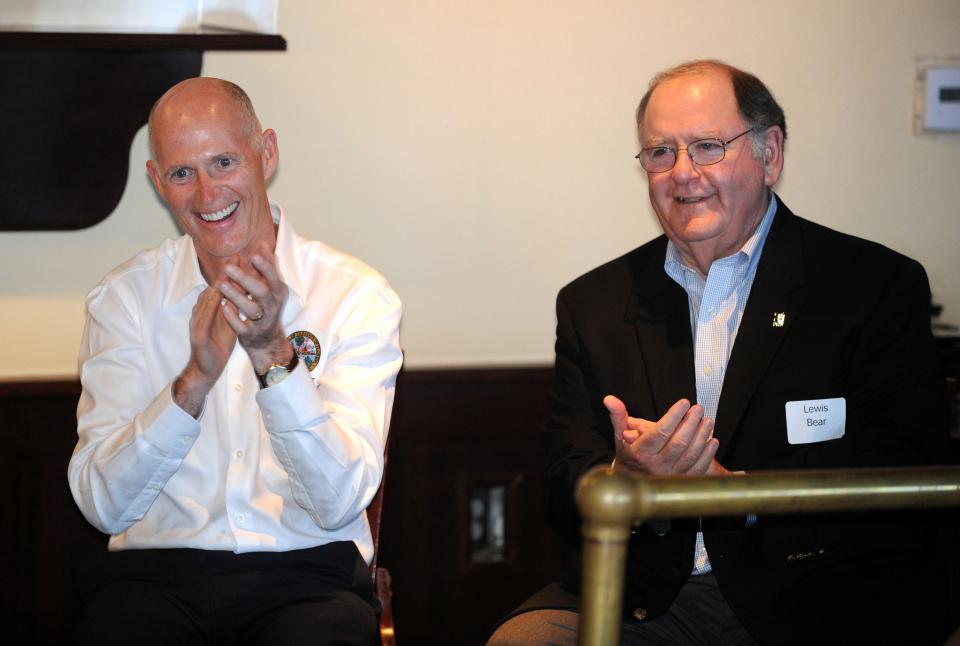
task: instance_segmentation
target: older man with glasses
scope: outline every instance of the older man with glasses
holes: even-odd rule
[[[573,494],[577,479],[592,466],[605,463],[630,473],[660,475],[707,474],[722,477],[743,471],[925,464],[936,461],[941,444],[942,379],[930,329],[928,280],[920,264],[879,245],[834,231],[794,215],[772,190],[783,170],[786,127],[783,111],[765,85],[753,75],[718,61],[693,61],[655,76],[638,109],[639,160],[646,173],[651,201],[664,235],[582,276],[561,290],[557,302],[556,374],[544,434],[547,451],[548,517],[577,541],[579,522]],[[785,644],[938,643],[946,632],[934,537],[923,519],[860,514],[809,517],[763,517],[654,521],[637,529],[629,544],[622,639],[626,644]],[[490,644],[573,644],[576,640],[579,577],[575,574],[535,595],[496,630]]]

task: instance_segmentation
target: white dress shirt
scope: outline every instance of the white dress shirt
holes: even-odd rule
[[[187,235],[142,252],[107,275],[87,296],[87,317],[79,357],[82,392],[78,407],[78,442],[68,469],[72,494],[87,520],[110,536],[110,550],[146,548],[196,548],[237,552],[294,550],[352,539],[368,563],[374,550],[364,511],[379,487],[397,373],[403,360],[399,344],[400,301],[382,276],[366,265],[319,242],[298,238],[277,204],[270,203],[278,231],[276,253],[281,274],[290,291],[281,318],[285,333],[307,331],[319,341],[320,354],[311,370],[303,355],[297,369],[283,382],[261,391],[248,355],[238,342],[196,421],[172,401],[171,386],[190,358],[189,319],[198,297],[206,286],[191,239]]]

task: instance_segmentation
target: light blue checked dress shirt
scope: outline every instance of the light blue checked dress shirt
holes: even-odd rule
[[[684,265],[679,252],[672,242],[668,242],[664,266],[666,273],[685,290],[688,296],[691,329],[694,342],[694,353],[697,399],[708,417],[715,418],[729,358],[756,273],[759,259],[776,210],[777,201],[772,191],[770,202],[758,228],[737,253],[713,262],[705,279],[694,269]],[[712,570],[703,540],[702,532],[697,532],[693,575],[706,574]]]

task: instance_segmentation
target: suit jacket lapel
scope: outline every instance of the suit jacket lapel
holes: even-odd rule
[[[663,267],[667,239],[661,236],[652,252],[639,259],[633,271],[636,280],[634,292],[626,312],[626,318],[634,323],[647,381],[650,387],[656,415],[653,419],[659,419],[678,399],[685,398],[695,401],[696,393],[688,301],[686,294],[665,272]]]
[[[754,281],[731,354],[718,406],[715,435],[721,441],[717,459],[721,462],[751,398],[779,346],[790,330],[803,303],[805,276],[805,269],[796,217],[781,202],[764,246]]]

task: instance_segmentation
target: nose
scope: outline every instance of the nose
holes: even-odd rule
[[[201,204],[205,205],[215,202],[217,195],[217,184],[214,179],[203,173],[197,173],[197,195]]]
[[[674,180],[678,182],[684,182],[699,174],[699,169],[693,161],[686,148],[679,148],[676,153],[677,157],[674,165],[670,172]]]

